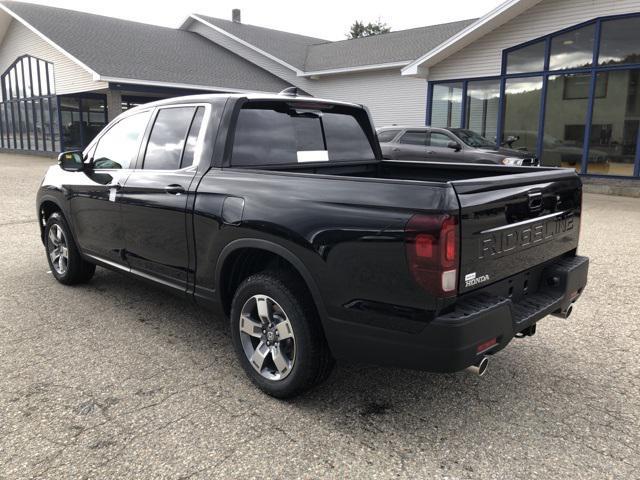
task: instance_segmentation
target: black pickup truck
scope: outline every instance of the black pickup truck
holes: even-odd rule
[[[245,372],[263,391],[281,398],[293,396],[325,379],[337,359],[352,359],[376,364],[448,373],[470,368],[482,373],[490,357],[515,338],[534,334],[537,321],[550,314],[567,317],[587,282],[588,259],[577,255],[581,215],[581,182],[573,170],[560,169],[384,160],[367,110],[359,105],[288,95],[212,94],[169,99],[136,107],[115,118],[83,152],[64,152],[46,174],[37,196],[37,211],[42,238],[53,275],[64,285],[89,281],[98,265],[154,282],[229,317],[233,343]]]

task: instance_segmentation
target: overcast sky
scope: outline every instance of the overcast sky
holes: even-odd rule
[[[399,30],[478,17],[493,9],[503,1],[499,0],[396,1],[384,0],[350,1],[346,0],[317,0],[313,1],[295,0],[280,1],[240,0],[181,0],[177,1],[159,0],[151,1],[141,0],[35,0],[31,2],[83,11],[172,27],[176,27],[191,13],[200,13],[230,20],[232,8],[241,8],[243,22],[331,40],[343,40],[354,20],[373,21],[379,18],[395,30]]]

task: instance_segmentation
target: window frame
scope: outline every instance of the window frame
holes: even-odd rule
[[[55,85],[51,85],[51,79],[55,84],[54,66],[52,62],[29,54],[24,54],[17,57],[0,75],[0,101],[4,106],[4,114],[0,121],[0,147],[15,150],[38,151],[56,151],[56,145],[60,146],[60,131],[55,129],[53,111],[58,111],[53,106],[57,101]],[[43,127],[39,137],[35,123],[36,115],[35,100],[38,100],[41,118],[45,118],[43,105],[46,99],[49,124],[46,133]],[[41,73],[44,68],[44,79]]]
[[[549,77],[558,75],[583,74],[590,75],[588,106],[585,118],[585,129],[584,136],[585,142],[582,147],[583,154],[579,173],[583,175],[612,178],[621,178],[626,179],[640,177],[640,127],[636,147],[636,153],[632,176],[592,174],[588,173],[587,168],[590,147],[588,143],[591,133],[594,103],[597,98],[596,79],[600,73],[622,70],[626,71],[640,69],[640,63],[605,65],[598,64],[602,25],[605,22],[634,17],[640,17],[640,12],[597,17],[530,40],[506,49],[502,51],[502,63],[499,75],[480,77],[458,78],[427,82],[427,103],[425,125],[430,126],[432,118],[432,112],[433,90],[436,85],[463,83],[464,94],[460,112],[462,120],[460,128],[469,128],[466,117],[467,99],[466,90],[470,82],[490,80],[496,80],[500,82],[500,92],[496,133],[497,143],[501,144],[504,137],[505,91],[506,80],[514,78],[542,77],[543,83],[541,94],[540,115],[538,125],[538,142],[534,154],[539,157],[543,152],[544,128],[546,109],[547,86]],[[549,66],[551,45],[554,38],[572,31],[580,29],[589,25],[595,25],[593,56],[591,65],[587,67],[567,68],[551,70]],[[507,57],[509,53],[541,41],[545,42],[544,68],[540,71],[507,74]]]

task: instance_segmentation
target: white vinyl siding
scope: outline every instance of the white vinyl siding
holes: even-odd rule
[[[335,100],[352,102],[362,104],[369,108],[372,115],[375,126],[380,127],[393,124],[424,125],[426,116],[426,93],[427,85],[425,79],[401,77],[399,69],[389,69],[338,75],[324,76],[312,81],[313,85],[308,90],[316,96]]]
[[[640,12],[640,0],[616,0],[610,1],[588,0],[544,0],[507,23],[501,26],[437,64],[429,69],[428,79],[432,81],[500,75],[502,50],[509,48],[536,38],[598,17],[629,13]]]
[[[7,29],[0,46],[0,72],[4,72],[18,57],[27,54],[53,63],[56,94],[63,94],[102,89],[109,87],[106,83],[94,81],[92,75],[61,52],[16,20],[12,20]]]

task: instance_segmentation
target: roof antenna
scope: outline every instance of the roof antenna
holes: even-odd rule
[[[294,86],[290,87],[289,87],[279,92],[279,95],[293,96],[294,97],[298,96],[298,88]]]

